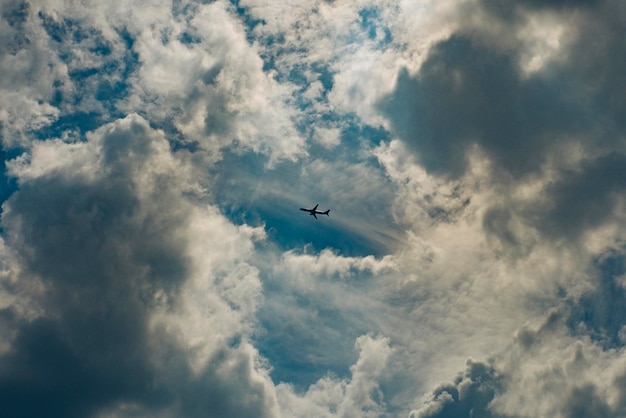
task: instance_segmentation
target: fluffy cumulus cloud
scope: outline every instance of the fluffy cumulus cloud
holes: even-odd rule
[[[356,1],[310,2],[158,0],[126,2],[7,0],[0,2],[0,130],[2,165],[0,172],[0,408],[7,417],[455,417],[617,417],[626,415],[626,123],[625,6],[618,0],[572,1]],[[331,213],[314,218],[297,209],[316,205]]]
[[[216,392],[205,392],[208,411],[230,415],[271,412],[273,398],[264,396],[269,384],[262,367],[255,367],[256,353],[247,341],[251,317],[261,296],[257,270],[246,263],[255,241],[263,237],[262,231],[230,225],[216,210],[193,199],[199,189],[184,166],[172,156],[162,132],[152,130],[140,116],[132,115],[92,132],[83,143],[53,141],[34,143],[29,158],[17,159],[10,166],[11,174],[19,179],[19,190],[4,204],[3,223],[7,245],[15,251],[20,270],[7,273],[8,290],[34,307],[32,312],[20,310],[11,305],[4,307],[6,326],[14,329],[2,359],[3,405],[11,417],[48,413],[54,416],[86,416],[106,407],[114,410],[128,404],[138,411],[171,407],[174,414],[203,415],[204,408],[184,402],[200,386],[212,387]],[[237,375],[236,380],[220,382],[223,376]],[[151,404],[159,398],[164,404]]]
[[[135,48],[141,65],[137,80],[137,91],[133,99],[141,103],[153,103],[149,112],[171,122],[183,136],[185,141],[195,143],[213,156],[234,141],[242,147],[270,153],[272,161],[283,158],[293,159],[303,152],[302,139],[293,125],[294,111],[285,104],[291,93],[291,87],[279,85],[269,74],[262,71],[263,63],[256,49],[247,42],[243,25],[229,14],[228,6],[220,2],[198,8],[194,13],[183,11],[173,20],[154,27],[144,28],[139,35]]]
[[[359,359],[350,369],[351,375],[349,379],[340,379],[329,377],[324,377],[308,388],[307,392],[302,395],[294,394],[292,388],[285,384],[280,384],[277,389],[280,404],[284,414],[289,416],[310,417],[324,416],[333,417],[376,417],[381,415],[383,411],[380,401],[380,392],[377,381],[386,365],[390,352],[388,339],[367,335],[359,337],[356,341],[355,347],[360,351]]]

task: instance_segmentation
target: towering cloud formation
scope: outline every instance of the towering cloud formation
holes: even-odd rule
[[[30,156],[14,161],[10,169],[19,181],[19,189],[5,205],[3,219],[6,241],[18,255],[19,270],[9,280],[33,309],[23,315],[9,306],[5,318],[14,332],[2,359],[2,389],[4,409],[11,416],[88,416],[102,408],[129,412],[170,408],[173,414],[192,416],[210,414],[240,416],[271,414],[272,398],[265,395],[269,381],[254,365],[255,352],[248,343],[249,326],[261,293],[257,272],[244,261],[254,245],[251,240],[263,237],[262,231],[232,226],[212,208],[203,206],[193,196],[199,192],[187,166],[172,155],[162,132],[152,130],[143,118],[133,115],[97,130],[83,143],[44,142],[32,144]],[[194,393],[202,389],[202,400]]]

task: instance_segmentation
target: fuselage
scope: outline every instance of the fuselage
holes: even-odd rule
[[[310,215],[315,217],[317,220],[317,214],[330,216],[329,215],[329,211],[331,210],[322,211],[318,211],[317,208],[320,205],[316,205],[313,209],[300,208],[301,211],[304,211],[309,212]]]

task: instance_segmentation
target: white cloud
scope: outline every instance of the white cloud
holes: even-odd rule
[[[240,3],[252,17],[263,22],[254,28],[254,34],[262,38],[279,39],[265,46],[265,52],[271,56],[278,72],[288,74],[292,71],[315,64],[327,65],[333,74],[333,86],[326,106],[317,105],[317,110],[321,112],[329,110],[341,113],[356,113],[362,120],[375,126],[384,122],[376,109],[376,102],[385,94],[393,89],[398,68],[405,65],[415,72],[423,60],[430,45],[448,35],[454,26],[449,23],[457,2],[447,2],[443,5],[428,1],[395,3],[384,1],[348,1],[326,2],[322,1],[293,3],[280,8],[263,0],[248,0]]]
[[[141,64],[137,84],[140,103],[154,102],[143,110],[158,120],[172,118],[176,126],[185,136],[187,141],[196,141],[210,157],[218,155],[223,148],[235,144],[244,149],[265,153],[270,157],[270,164],[281,159],[294,160],[305,153],[303,140],[293,126],[294,112],[286,105],[290,92],[289,88],[280,85],[261,69],[263,64],[255,48],[247,43],[243,26],[233,16],[223,2],[198,7],[198,11],[186,20],[175,21],[166,27],[150,27],[143,30],[135,45]],[[200,39],[200,43],[183,43],[178,39],[184,30]],[[167,43],[162,40],[164,30],[168,35]]]
[[[293,389],[287,384],[278,384],[277,389],[278,402],[284,415],[292,417],[378,417],[384,412],[384,406],[382,396],[378,391],[379,379],[392,352],[387,338],[364,335],[356,340],[355,347],[359,352],[358,361],[350,368],[351,374],[350,379],[339,379],[328,376],[323,378],[308,388],[307,392],[301,395],[294,393]]]
[[[336,128],[316,128],[315,131],[315,137],[316,141],[323,145],[323,146],[328,148],[332,148],[336,146],[340,143],[340,129]]]
[[[0,19],[0,36],[4,41],[0,51],[0,71],[4,75],[0,81],[0,118],[4,147],[17,147],[27,145],[33,131],[46,126],[55,121],[60,111],[49,103],[53,98],[55,90],[53,86],[55,81],[62,83],[67,80],[67,68],[58,58],[49,45],[49,39],[35,16],[27,14],[21,19],[17,19],[10,25],[7,19]],[[7,3],[2,8],[4,13],[12,13],[11,4]]]
[[[104,3],[93,0],[68,2],[61,0],[53,0],[44,2],[35,2],[32,6],[35,11],[41,10],[55,17],[67,16],[84,22],[102,31],[107,39],[113,39],[117,36],[116,29],[125,29],[133,35],[137,34],[147,27],[154,25],[163,25],[171,20],[174,2],[170,0],[141,0],[130,4],[122,0],[112,1]]]
[[[591,416],[595,413],[602,415],[602,409],[606,408],[611,416],[617,416],[623,413],[624,390],[620,382],[626,372],[623,349],[606,350],[584,337],[580,338],[569,335],[560,318],[553,313],[540,328],[524,327],[518,332],[516,342],[507,353],[503,354],[502,371],[506,378],[506,391],[494,400],[493,405],[494,410],[512,416],[526,417],[539,416]],[[580,404],[584,396],[590,396],[586,401],[588,405]],[[594,404],[594,397],[599,401]]]
[[[471,416],[482,413],[486,416],[519,417],[553,416],[557,417],[576,416],[620,416],[624,410],[624,391],[622,383],[626,372],[626,365],[623,359],[623,349],[611,350],[604,349],[585,337],[574,337],[565,325],[566,310],[557,309],[549,312],[538,325],[526,324],[517,331],[510,345],[484,362],[468,359],[466,371],[457,375],[453,382],[437,385],[429,396],[425,398],[421,407],[411,412],[410,416],[415,418],[455,416]]]
[[[212,208],[206,210],[195,208],[189,218],[189,230],[185,231],[188,244],[190,270],[189,275],[180,292],[179,300],[174,302],[175,310],[164,300],[167,296],[163,291],[154,296],[162,305],[152,320],[150,326],[155,328],[164,327],[169,331],[177,335],[178,341],[188,351],[190,363],[195,373],[201,373],[206,367],[208,362],[225,346],[232,343],[234,339],[244,337],[252,333],[256,310],[263,297],[257,269],[248,263],[253,251],[253,240],[263,239],[263,231],[244,226],[236,228]]]
[[[286,105],[291,93],[289,86],[282,86],[262,70],[263,64],[255,48],[248,44],[243,26],[234,16],[230,6],[222,2],[207,5],[175,4],[169,1],[148,1],[143,4],[109,3],[69,4],[61,2],[29,5],[26,22],[16,29],[2,19],[4,37],[19,39],[22,35],[26,41],[4,48],[0,65],[8,76],[3,79],[3,107],[0,112],[3,124],[5,142],[11,146],[25,146],[32,138],[32,133],[52,123],[62,115],[78,112],[96,112],[104,120],[110,118],[110,112],[96,95],[103,86],[113,89],[120,83],[130,83],[130,96],[116,99],[113,109],[128,113],[139,112],[153,122],[160,123],[172,120],[188,142],[197,141],[213,161],[223,147],[237,144],[244,149],[268,154],[271,164],[283,159],[294,160],[305,154],[304,141],[293,126],[295,112]],[[139,71],[135,73],[129,71],[133,64],[123,35],[132,39],[132,50],[138,54],[140,63]],[[179,38],[184,34],[199,37],[200,43],[182,43]],[[80,80],[73,80],[76,74],[91,74]],[[60,104],[51,105],[58,97],[62,97]]]

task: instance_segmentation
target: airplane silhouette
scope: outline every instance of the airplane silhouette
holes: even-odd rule
[[[316,220],[317,218],[316,214],[325,215],[329,216],[329,213],[330,209],[323,212],[322,211],[318,211],[316,210],[319,205],[317,203],[313,209],[310,209],[300,208],[301,211],[305,211],[310,213],[309,214],[315,217]]]

